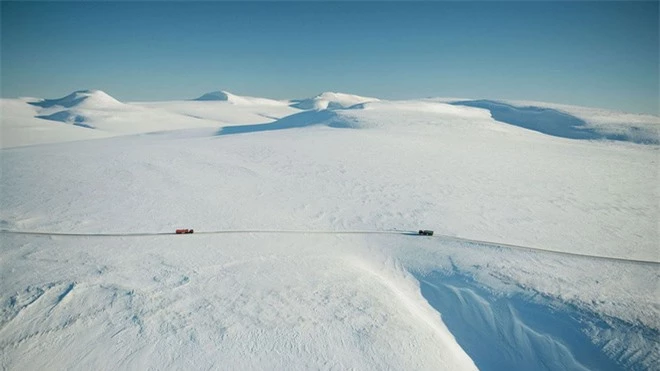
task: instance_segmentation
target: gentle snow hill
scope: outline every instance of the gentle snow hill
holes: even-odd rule
[[[264,123],[299,111],[288,106],[288,102],[281,102],[265,99],[233,96],[240,104],[230,104],[223,102],[194,102],[196,101],[157,103],[122,103],[104,92],[97,90],[81,90],[59,99],[1,99],[2,116],[0,148],[6,148],[56,142],[81,140],[142,133],[208,127],[219,127],[230,124],[253,123]]]
[[[30,102],[31,105],[37,106],[43,108],[50,108],[56,106],[66,108],[70,108],[74,107],[99,109],[106,108],[115,108],[122,105],[122,103],[101,90],[82,90],[74,92],[67,96],[57,99],[44,99],[34,102]]]
[[[72,124],[78,126],[89,128],[95,128],[91,124],[92,119],[88,116],[90,112],[99,111],[109,111],[116,112],[125,109],[123,104],[106,93],[99,90],[81,90],[59,99],[45,99],[34,102],[29,102],[29,104],[40,108],[39,113],[36,117],[38,118]]]
[[[104,138],[114,134],[92,129],[77,125],[66,125],[53,121],[36,117],[40,115],[40,109],[34,105],[30,105],[26,100],[20,99],[0,99],[0,148],[7,148],[31,145],[93,139]]]
[[[271,99],[255,97],[244,96],[240,96],[230,93],[226,91],[217,91],[213,92],[207,93],[193,100],[196,101],[222,101],[227,102],[238,105],[265,105],[280,106],[287,105],[289,101],[280,101]]]
[[[324,92],[312,98],[291,101],[291,106],[297,108],[304,110],[319,110],[328,109],[347,108],[361,103],[378,101],[379,99],[375,98],[332,92]]]
[[[98,90],[79,91],[60,99],[47,99],[29,104],[42,108],[38,112],[37,118],[71,124],[92,129],[96,129],[117,135],[133,134],[149,132],[213,126],[218,124],[211,121],[178,115],[163,111],[122,103],[103,92]]]
[[[480,121],[491,122],[490,115],[486,111],[470,108],[437,103],[416,101],[378,101],[372,102],[355,104],[347,108],[312,110],[303,111],[269,123],[249,125],[225,126],[219,131],[220,135],[291,129],[320,125],[335,128],[370,129],[383,128],[396,131],[409,129],[412,123],[414,130],[424,130],[424,127],[418,127],[419,122],[406,120],[410,117],[418,117],[432,114],[434,122],[442,122],[471,126]],[[375,110],[381,112],[390,112],[404,119],[399,122],[370,120],[362,120],[359,111],[368,111]]]
[[[267,132],[284,132],[288,130],[310,130],[283,134],[298,137],[322,132],[313,129],[358,129],[339,135],[344,145],[357,138],[369,142],[377,138],[390,145],[381,149],[395,157],[373,154],[371,161],[382,158],[380,174],[390,173],[389,165],[396,169],[404,167],[421,167],[422,173],[415,176],[396,173],[391,178],[432,179],[436,191],[426,192],[411,184],[391,193],[405,192],[418,195],[420,200],[405,202],[407,195],[401,195],[395,206],[380,205],[374,209],[406,210],[426,198],[430,204],[423,208],[426,221],[438,226],[441,233],[584,253],[659,261],[657,247],[660,242],[657,228],[660,212],[656,167],[659,153],[657,146],[593,141],[577,141],[548,135],[492,120],[487,110],[432,102],[409,101],[368,103],[355,106],[351,109],[306,111],[266,124],[225,127],[218,132],[223,136],[242,134],[263,135]],[[364,226],[377,225],[387,229],[399,223],[386,224],[367,217]],[[357,141],[355,158],[365,158],[369,150]],[[346,192],[341,192],[347,211],[351,202],[361,204],[358,193],[352,201]],[[319,199],[326,199],[328,194],[318,194]],[[566,183],[566,179],[577,179],[576,183]],[[312,141],[320,144],[323,140],[319,138]],[[329,138],[332,132],[322,131]],[[415,224],[405,224],[414,230]],[[410,149],[411,142],[418,146]]]
[[[621,135],[636,142],[642,142],[646,141],[656,144],[660,144],[660,116],[648,114],[636,114],[610,110],[561,104],[548,103],[531,101],[503,101],[522,106],[532,106],[545,107],[568,113],[586,121],[588,127],[604,133],[615,135]]]
[[[194,118],[216,121],[217,126],[254,124],[266,123],[300,112],[300,110],[289,106],[289,101],[281,101],[263,98],[240,96],[224,91],[218,91],[205,94],[195,100],[156,102],[136,102],[130,103],[136,106],[151,108],[174,113]]]
[[[635,114],[601,109],[543,102],[508,100],[481,100],[450,98],[429,98],[425,101],[442,102],[486,109],[490,111],[494,119],[514,125],[519,126],[553,135],[576,139],[609,139],[646,144],[660,144],[660,116],[645,114]]]

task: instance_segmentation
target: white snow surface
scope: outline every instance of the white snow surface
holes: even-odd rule
[[[2,252],[2,287],[23,287],[21,291],[3,297],[1,340],[2,366],[14,369],[74,368],[81,369],[144,369],[149,368],[206,369],[210,368],[257,369],[355,368],[366,369],[474,369],[473,363],[455,342],[438,316],[421,298],[415,281],[406,273],[360,257],[349,241],[313,236],[286,238],[247,235],[243,236],[216,237],[123,239],[50,241],[13,238],[6,241],[17,248]],[[39,274],[20,274],[26,269]]]
[[[380,99],[349,94],[333,92],[324,92],[312,98],[305,99],[294,101],[292,106],[298,108],[306,110],[321,110],[328,109],[347,108],[359,104],[369,102],[379,101]]]
[[[660,116],[648,114],[640,114],[615,111],[599,108],[585,107],[572,105],[553,103],[523,100],[495,100],[518,107],[535,107],[546,108],[569,114],[586,122],[585,129],[591,129],[601,133],[613,135],[621,135],[639,142],[643,142],[647,141],[656,144],[660,143]],[[448,103],[464,101],[470,101],[470,99],[462,98],[429,98],[425,101]]]
[[[584,107],[572,105],[531,101],[509,100],[511,101],[504,100],[504,102],[522,106],[532,106],[545,107],[554,109],[571,114],[586,121],[586,122],[594,127],[606,127],[616,132],[616,125],[636,125],[644,128],[648,128],[656,132],[660,129],[660,117],[656,115],[646,114],[639,114],[615,111],[599,108]]]
[[[104,92],[97,90],[82,90],[58,99],[1,99],[0,148],[6,148],[67,141],[84,140],[131,134],[136,134],[207,127],[216,128],[226,125],[265,123],[298,112],[298,109],[289,107],[289,101],[278,101],[262,98],[242,97],[227,93],[230,100],[206,101],[190,101],[122,103]]]
[[[281,101],[264,98],[256,97],[241,96],[233,94],[229,92],[221,90],[205,94],[194,100],[199,101],[225,101],[237,105],[258,105],[277,106],[288,105],[288,101]]]
[[[9,230],[87,233],[170,232],[179,227],[199,231],[234,230],[313,231],[434,229],[436,233],[590,255],[660,262],[658,162],[660,146],[621,142],[576,140],[554,137],[492,120],[487,110],[429,101],[388,101],[349,99],[327,109],[294,107],[296,102],[187,101],[126,104],[93,92],[66,97],[49,107],[32,106],[24,100],[2,100],[0,228]],[[473,362],[420,291],[419,274],[462,272],[499,295],[529,292],[612,319],[612,329],[588,334],[614,359],[651,367],[660,360],[658,341],[620,342],[635,333],[614,325],[621,322],[660,332],[659,266],[490,247],[405,235],[341,235],[258,233],[172,236],[104,237],[37,236],[4,234],[0,234],[0,365],[7,369],[227,368],[238,369],[475,369]],[[63,111],[83,117],[84,127],[34,117]],[[519,326],[529,336],[541,336],[527,325]],[[569,368],[585,368],[576,358]]]
[[[51,143],[102,138],[112,136],[112,134],[96,130],[90,130],[84,127],[72,125],[58,125],[53,121],[37,118],[39,111],[38,107],[27,104],[26,100],[18,99],[0,99],[0,148],[5,148],[23,146],[47,143]]]

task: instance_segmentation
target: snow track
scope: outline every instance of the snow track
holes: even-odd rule
[[[648,260],[632,259],[620,257],[584,254],[558,250],[488,241],[438,234],[431,236],[420,236],[416,231],[386,230],[349,230],[345,231],[329,230],[249,230],[223,230],[194,232],[194,234],[200,235],[227,234],[320,234],[343,235],[358,234],[399,235],[427,237],[466,243],[473,245],[481,245],[498,248],[520,249],[587,258],[601,259],[615,261],[629,262],[643,264],[660,265],[660,262]],[[173,232],[118,233],[70,233],[52,232],[20,231],[0,230],[0,233],[41,236],[85,237],[139,237],[173,235],[178,235]]]

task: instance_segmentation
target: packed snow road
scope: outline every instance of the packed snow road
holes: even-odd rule
[[[0,228],[0,233],[21,235],[38,236],[81,237],[143,237],[188,234],[204,235],[215,234],[316,234],[343,235],[367,235],[371,234],[384,235],[392,234],[396,235],[417,236],[422,236],[467,243],[477,246],[481,245],[504,248],[530,250],[581,257],[618,261],[630,262],[642,264],[660,264],[660,262],[645,260],[638,260],[621,257],[582,254],[552,249],[501,243],[490,241],[477,240],[454,236],[433,234],[429,235],[422,234],[422,230],[417,231],[410,231],[392,230],[388,231],[382,230],[258,230],[228,230],[206,231],[197,231],[185,229],[186,233],[177,231],[171,232],[115,233],[81,233],[67,232],[21,231],[1,230]]]

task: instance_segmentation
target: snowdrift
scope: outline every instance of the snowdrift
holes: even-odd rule
[[[312,98],[297,100],[293,100],[291,106],[297,108],[304,110],[312,110],[335,109],[347,108],[361,103],[378,101],[377,98],[364,97],[360,96],[333,92],[324,92]]]
[[[648,115],[620,115],[613,114],[605,115],[606,119],[599,117],[594,120],[594,115],[589,116],[587,120],[575,116],[566,111],[540,106],[516,106],[501,102],[485,100],[474,100],[470,101],[458,101],[451,104],[488,109],[495,120],[547,134],[564,138],[597,140],[602,139],[622,141],[629,141],[644,144],[660,144],[660,118]]]
[[[198,101],[214,101],[227,102],[232,104],[241,105],[266,105],[279,106],[286,105],[287,102],[263,98],[243,96],[239,96],[225,91],[217,91],[213,92],[207,93],[193,100]]]
[[[387,102],[378,101],[352,105],[348,108],[318,109],[306,110],[268,123],[252,125],[228,126],[222,128],[217,134],[222,135],[301,128],[319,125],[335,128],[350,129],[382,129],[398,131],[426,130],[430,127],[435,129],[445,126],[451,127],[457,124],[470,126],[479,125],[490,125],[492,121],[490,115],[480,110],[454,106],[442,103],[418,102],[413,101]]]

